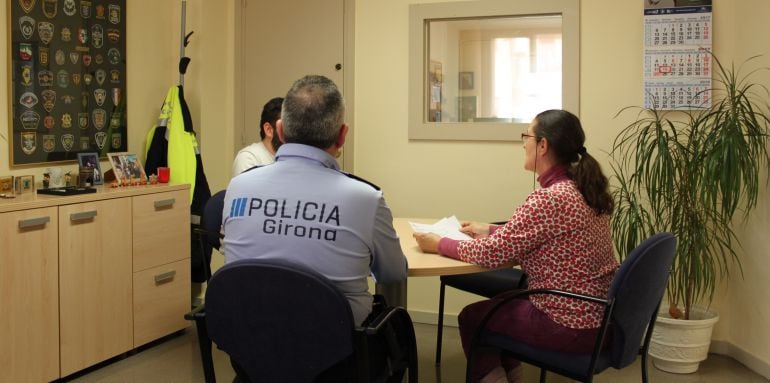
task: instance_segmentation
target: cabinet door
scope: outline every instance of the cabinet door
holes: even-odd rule
[[[133,249],[133,270],[137,272],[190,257],[190,214],[188,193],[187,189],[175,191],[145,195],[133,197],[133,228],[134,232]]]
[[[156,339],[187,327],[191,324],[183,317],[190,309],[190,264],[188,259],[160,266],[135,273],[133,278],[134,294],[134,347],[138,347]]]
[[[59,375],[58,279],[57,246],[57,209],[53,207],[0,214],[0,289],[0,306],[2,313],[0,320],[0,363],[1,369],[0,382],[43,382],[58,379]]]
[[[132,349],[133,343],[131,239],[132,235],[130,197],[64,206],[59,206],[60,286],[60,334],[61,372],[64,376],[82,369]]]

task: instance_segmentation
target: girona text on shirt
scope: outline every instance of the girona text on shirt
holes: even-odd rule
[[[337,230],[327,226],[333,225],[339,228],[340,216],[339,207],[335,205],[328,205],[322,202],[306,201],[299,200],[295,201],[288,201],[284,199],[236,198],[231,202],[230,217],[255,216],[264,218],[261,227],[264,234],[278,235],[331,241],[336,242]]]

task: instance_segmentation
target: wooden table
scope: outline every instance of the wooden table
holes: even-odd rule
[[[418,246],[416,240],[412,237],[413,231],[409,222],[426,223],[433,223],[438,219],[412,218],[394,218],[393,225],[400,239],[401,247],[408,261],[408,276],[412,277],[419,276],[434,276],[464,274],[486,271],[490,269],[435,254],[423,253]],[[406,307],[407,301],[407,281],[401,283],[385,284],[376,284],[376,293],[384,296],[390,305]]]

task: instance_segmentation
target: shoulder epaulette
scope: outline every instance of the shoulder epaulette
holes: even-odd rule
[[[339,172],[350,178],[364,183],[372,187],[376,190],[379,191],[381,190],[379,186],[368,181],[355,175],[345,172]]]

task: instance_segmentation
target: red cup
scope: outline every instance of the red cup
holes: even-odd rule
[[[158,176],[158,181],[161,183],[168,183],[170,178],[170,168],[166,167],[159,167],[157,168]]]

